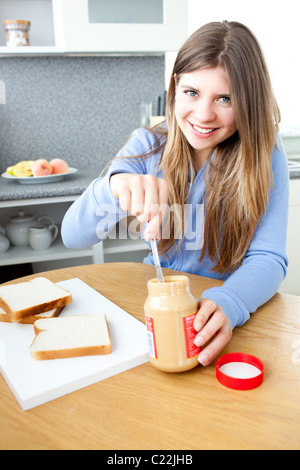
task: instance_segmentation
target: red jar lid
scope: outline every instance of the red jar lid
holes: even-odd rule
[[[231,353],[220,357],[216,363],[216,375],[219,382],[223,385],[229,388],[239,390],[250,390],[260,386],[263,381],[264,373],[264,364],[256,357],[248,354],[240,353]]]

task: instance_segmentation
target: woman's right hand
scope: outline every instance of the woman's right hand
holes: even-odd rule
[[[110,184],[112,195],[119,200],[121,209],[137,217],[141,223],[148,223],[144,234],[145,240],[158,239],[161,237],[161,225],[167,209],[169,189],[166,180],[149,175],[122,173],[111,175]]]

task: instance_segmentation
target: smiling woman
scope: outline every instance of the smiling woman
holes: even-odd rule
[[[194,323],[197,333],[194,342],[197,346],[205,346],[197,359],[204,365],[210,364],[231,338],[232,330],[249,319],[251,313],[273,296],[285,276],[287,267],[286,244],[289,181],[286,157],[277,131],[280,115],[260,46],[251,31],[241,23],[224,21],[210,23],[200,28],[184,43],[177,56],[172,73],[167,98],[167,123],[152,129],[137,129],[117,155],[104,177],[96,179],[68,211],[62,224],[62,234],[65,244],[71,248],[79,248],[103,239],[118,220],[130,213],[146,224],[143,237],[148,241],[159,238],[160,260],[163,267],[224,280],[224,286],[209,289],[203,293]],[[151,252],[144,262],[154,264]]]

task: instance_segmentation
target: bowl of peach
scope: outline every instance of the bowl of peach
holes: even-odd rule
[[[49,161],[45,159],[41,159],[21,161],[14,165],[7,168],[6,172],[1,175],[3,178],[12,179],[23,184],[34,184],[55,182],[62,181],[66,177],[79,171],[75,168],[70,167],[66,161],[60,158],[55,158]]]

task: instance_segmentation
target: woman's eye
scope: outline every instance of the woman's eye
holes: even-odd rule
[[[224,103],[230,103],[231,101],[230,97],[228,96],[223,96],[225,97],[221,97],[220,100],[221,101]]]
[[[195,97],[197,96],[197,92],[192,90],[188,90],[185,92],[188,96]]]

